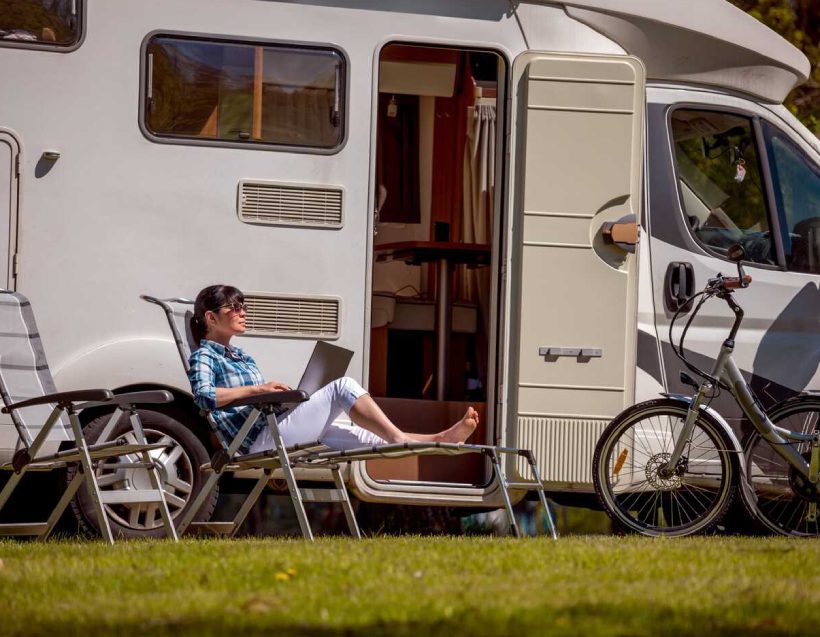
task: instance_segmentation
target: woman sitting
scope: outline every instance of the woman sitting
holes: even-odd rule
[[[190,326],[195,341],[200,347],[190,355],[189,379],[196,404],[211,413],[214,420],[227,440],[233,440],[252,410],[250,406],[230,407],[230,403],[263,393],[291,390],[285,383],[264,380],[253,358],[230,344],[232,337],[245,332],[246,308],[242,292],[233,286],[214,285],[203,289],[197,296]],[[366,391],[353,379],[346,377],[335,380],[317,391],[307,401],[300,403],[278,423],[285,446],[318,441],[333,449],[344,450],[366,446],[407,442],[437,442],[460,443],[466,441],[478,425],[478,413],[470,406],[463,418],[448,429],[432,435],[405,433],[393,424]],[[259,418],[240,448],[242,452],[258,452],[273,448],[274,440],[264,418]],[[355,424],[347,425],[333,422],[343,410]]]

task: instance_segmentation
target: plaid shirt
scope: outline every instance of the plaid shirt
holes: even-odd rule
[[[228,445],[237,434],[252,410],[250,406],[218,409],[216,402],[216,388],[232,388],[260,384],[265,382],[253,358],[238,348],[225,346],[203,338],[200,344],[200,348],[193,352],[189,359],[190,369],[188,375],[195,403],[201,408],[209,412]],[[252,442],[265,425],[265,419],[258,418],[239,450],[246,453]]]

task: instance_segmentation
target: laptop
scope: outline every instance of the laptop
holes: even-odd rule
[[[354,352],[338,346],[319,340],[316,344],[297,388],[306,392],[311,395],[321,388],[334,380],[345,376]]]

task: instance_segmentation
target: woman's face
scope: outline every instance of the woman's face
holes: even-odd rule
[[[214,310],[206,312],[205,317],[208,329],[206,338],[218,342],[225,344],[235,335],[242,334],[246,331],[246,307],[244,303],[237,301],[232,303],[228,303]]]

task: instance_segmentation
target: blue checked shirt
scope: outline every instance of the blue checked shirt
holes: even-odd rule
[[[200,344],[200,348],[193,352],[189,359],[190,369],[188,374],[195,403],[201,408],[209,412],[226,442],[230,444],[253,409],[249,406],[217,409],[215,388],[232,388],[260,384],[265,382],[253,358],[238,348],[225,346],[203,338]],[[260,417],[239,449],[243,452],[247,452],[252,442],[265,426],[265,419]]]

